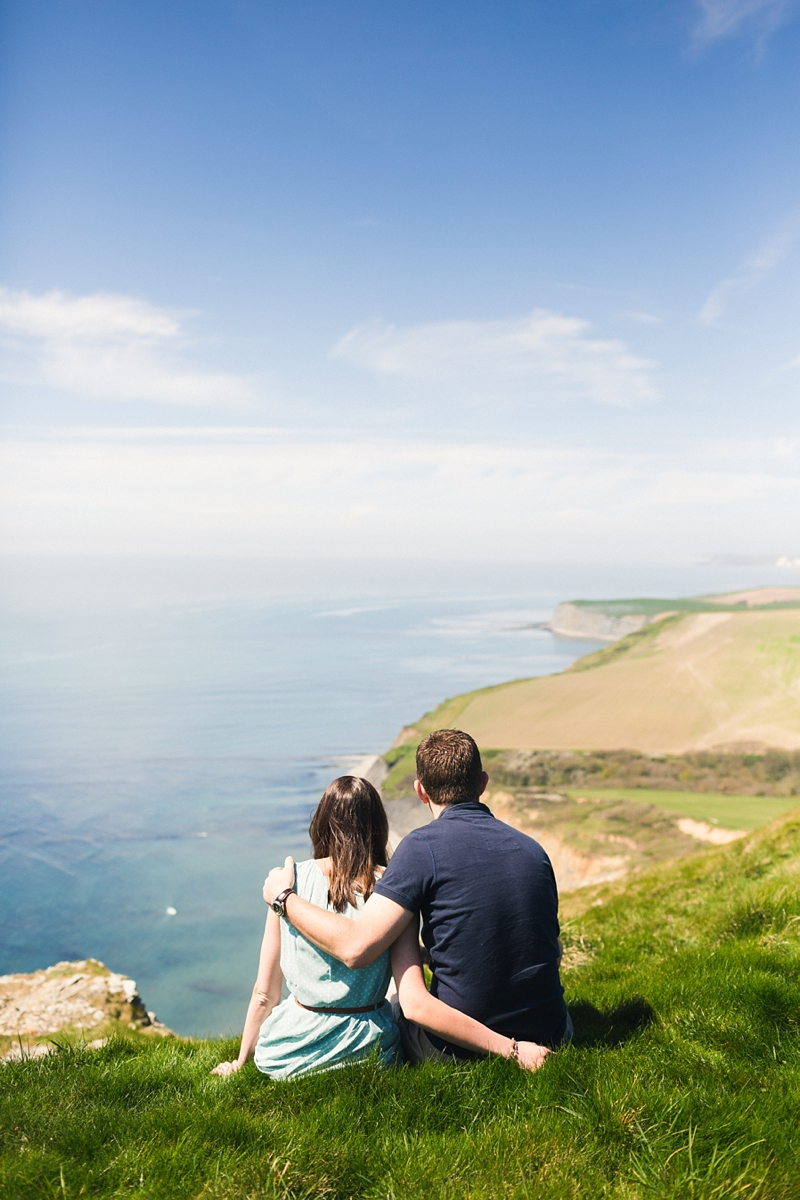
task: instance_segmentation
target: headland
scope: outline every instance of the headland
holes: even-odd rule
[[[487,800],[499,816],[536,837],[550,853],[562,891],[620,877],[632,870],[740,836],[795,806],[800,792],[800,588],[768,588],[705,597],[571,602],[557,606],[549,627],[556,633],[610,641],[608,646],[579,660],[559,675],[518,680],[452,697],[402,730],[384,758],[389,771],[383,787],[396,837],[428,819],[425,810],[412,797],[415,746],[431,729],[456,726],[472,734],[482,749],[491,780]]]

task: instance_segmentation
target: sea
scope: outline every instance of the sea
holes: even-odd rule
[[[642,595],[677,596],[796,581],[777,569],[744,565],[367,562],[356,560],[2,559],[0,667],[0,973],[31,971],[61,961],[93,957],[134,978],[149,1010],[183,1036],[239,1033],[255,976],[265,913],[261,890],[265,873],[287,855],[307,856],[309,814],[330,780],[389,748],[399,730],[452,694],[512,679],[559,672],[598,644],[556,637],[543,626],[560,600]]]

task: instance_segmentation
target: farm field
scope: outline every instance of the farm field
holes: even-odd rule
[[[768,823],[797,805],[797,797],[781,797],[715,794],[634,788],[580,788],[573,796],[585,796],[600,800],[618,798],[636,803],[650,804],[669,812],[733,829],[753,830]]]

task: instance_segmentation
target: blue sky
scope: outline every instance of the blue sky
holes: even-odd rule
[[[0,547],[8,551],[252,554],[358,554],[381,556],[687,560],[706,554],[800,555],[800,323],[800,6],[789,0],[612,0],[510,3],[99,2],[8,0],[2,6],[0,305],[3,395]]]

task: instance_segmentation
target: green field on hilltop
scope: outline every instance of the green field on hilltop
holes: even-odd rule
[[[743,600],[733,605],[719,597],[662,598],[649,597],[597,600],[575,600],[568,602],[585,611],[616,617],[631,615],[644,615],[650,617],[666,612],[692,613],[707,612],[729,612],[732,607],[746,607],[753,611],[761,611],[800,608],[800,602],[795,599],[776,600],[769,603],[748,603]]]
[[[575,1042],[530,1077],[502,1060],[379,1071],[371,1063],[297,1081],[272,1084],[251,1067],[229,1080],[209,1076],[211,1065],[234,1052],[234,1042],[114,1041],[94,1052],[66,1048],[52,1057],[0,1067],[0,1198],[48,1197],[251,1198],[366,1200],[546,1198],[711,1200],[800,1197],[800,1160],[795,1129],[800,1103],[800,812],[721,850],[702,851],[621,882],[566,896],[563,906],[567,998],[576,1028]]]
[[[612,799],[616,797],[630,801],[651,804],[683,816],[733,829],[754,830],[766,824],[797,805],[797,798],[744,795],[729,795],[689,792],[656,790],[643,788],[622,789],[618,788],[581,788],[579,794],[600,799]]]

